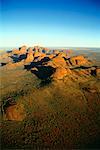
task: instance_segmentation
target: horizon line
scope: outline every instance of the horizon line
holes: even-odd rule
[[[46,47],[50,48],[48,47],[52,48],[56,47],[61,48],[100,48],[100,47],[96,47],[92,46],[94,47],[88,46],[49,46],[37,45],[39,44],[35,45],[33,44],[32,46],[25,44],[27,45],[23,44],[19,46],[0,46],[0,48],[9,48],[13,47],[11,48],[16,47],[23,47],[21,46],[32,47],[37,46],[42,47]]]

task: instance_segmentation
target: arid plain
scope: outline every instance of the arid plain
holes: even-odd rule
[[[26,46],[22,46],[21,48],[12,50],[4,53],[0,56],[1,65],[0,70],[0,81],[1,83],[0,88],[1,94],[0,92],[1,99],[0,103],[1,109],[1,143],[2,149],[10,148],[17,149],[50,149],[63,149],[92,148],[100,148],[99,142],[100,136],[100,70],[100,52],[91,53],[92,50],[83,52],[79,50],[78,51],[68,50],[70,51],[61,50],[63,51],[54,50],[51,52],[48,48],[40,47],[36,46],[36,47],[27,48]]]

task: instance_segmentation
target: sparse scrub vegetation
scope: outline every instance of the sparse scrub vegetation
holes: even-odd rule
[[[0,76],[1,82],[1,102],[0,100],[2,110],[1,137],[2,149],[8,148],[21,149],[56,149],[60,148],[61,149],[65,148],[69,149],[82,148],[89,148],[93,147],[96,142],[96,147],[99,147],[99,143],[98,141],[99,137],[100,115],[100,92],[99,88],[100,86],[99,79],[99,75],[93,76],[91,75],[91,66],[88,71],[86,66],[83,67],[79,64],[79,68],[75,67],[77,62],[76,59],[80,59],[79,63],[80,63],[82,63],[80,58],[82,58],[83,64],[89,61],[82,57],[73,57],[71,61],[72,67],[70,71],[68,69],[69,66],[66,67],[66,63],[67,57],[62,53],[57,52],[53,54],[55,59],[54,60],[52,55],[52,61],[46,58],[46,59],[42,58],[45,56],[40,56],[41,53],[35,53],[39,58],[34,58],[33,62],[26,65],[24,69],[23,64],[10,69],[7,65],[1,67],[1,72]],[[61,61],[64,61],[64,73],[62,70],[62,75],[59,80],[59,72],[60,71],[56,72],[58,67],[63,70],[61,66]],[[29,57],[27,61],[30,61]],[[34,56],[33,53],[32,51],[32,56]],[[60,61],[60,67],[59,64],[59,59]],[[20,51],[15,51],[18,53]],[[42,69],[46,69],[45,71]]]

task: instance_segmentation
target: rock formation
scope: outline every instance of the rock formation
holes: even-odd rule
[[[69,59],[70,62],[72,66],[79,65],[85,65],[83,64],[87,65],[91,63],[83,56],[81,55],[79,56],[74,56]]]
[[[33,61],[34,59],[33,52],[29,52],[28,54],[27,52],[27,58],[25,59],[25,63],[28,63]]]
[[[17,49],[13,49],[12,52],[12,54],[19,55],[20,53],[21,52]]]
[[[34,58],[38,58],[37,57],[41,56],[41,53],[36,51],[34,53]]]
[[[95,66],[93,66],[92,62],[91,62],[86,58],[83,55],[73,56],[69,58],[68,59],[67,53],[61,51],[55,50],[51,53],[50,54],[42,52],[42,50],[49,51],[49,49],[48,48],[38,47],[40,46],[31,47],[27,50],[26,46],[22,46],[22,47],[18,49],[20,50],[16,49],[15,49],[10,53],[9,54],[7,53],[3,55],[2,55],[0,59],[2,58],[4,63],[4,59],[6,58],[13,59],[17,60],[16,59],[18,60],[14,63],[10,60],[8,65],[7,66],[5,62],[6,68],[11,68],[20,66],[25,65],[31,63],[33,63],[33,66],[32,64],[29,66],[30,70],[33,70],[33,73],[38,74],[39,74],[38,71],[41,72],[40,70],[42,70],[42,74],[45,73],[42,69],[46,70],[47,69],[49,70],[45,72],[47,72],[51,75],[52,79],[63,79],[66,75],[70,77],[70,74],[72,78],[76,80],[79,78],[81,79],[83,77],[85,78],[93,76],[100,76],[100,69]],[[55,72],[54,72],[50,74],[50,70],[47,68],[51,68],[50,67],[55,69]],[[15,57],[15,55],[18,55],[18,57]],[[35,70],[34,68],[35,66]]]
[[[100,68],[97,68],[96,70],[96,74],[99,78],[100,76]]]
[[[33,47],[29,47],[27,51],[29,52],[27,53],[34,53],[34,49],[33,51],[34,48]]]
[[[45,53],[41,53],[40,57],[39,55],[37,61],[41,61],[45,56],[46,58],[46,54]]]
[[[51,61],[46,64],[49,65],[53,65],[51,66],[55,68],[60,67],[66,67],[66,62],[63,57],[58,55],[58,56],[55,57],[51,59]]]
[[[60,54],[59,52],[57,56],[62,57],[67,59],[67,54],[63,53],[65,52],[60,52]]]
[[[9,106],[5,108],[5,113],[7,121],[8,120],[17,121],[21,121],[25,118],[25,114],[24,105],[22,104],[14,104],[16,105]]]
[[[23,47],[19,48],[20,54],[21,56],[21,54],[25,54],[27,50],[27,47],[25,46],[21,46]]]
[[[59,50],[54,50],[53,53],[54,54],[56,55],[59,54]]]
[[[55,57],[55,55],[53,54],[51,54],[47,56],[51,59]]]
[[[52,76],[53,79],[56,80],[63,79],[66,75],[70,75],[72,73],[70,69],[66,69],[62,67],[59,67],[59,69],[58,67]]]

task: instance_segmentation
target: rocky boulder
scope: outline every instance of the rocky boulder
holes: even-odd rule
[[[77,70],[77,75],[82,76],[80,77],[84,76],[87,77],[91,75],[88,69],[82,69],[78,71]]]
[[[33,52],[34,54],[33,47],[29,47],[28,49],[28,53],[32,52],[31,53]]]
[[[100,76],[100,68],[97,68],[96,71],[96,75],[99,76]]]
[[[19,55],[20,53],[21,52],[17,49],[13,49],[12,52],[12,54]]]
[[[63,79],[66,75],[70,75],[72,73],[70,69],[66,69],[62,67],[57,68],[56,70],[52,76],[52,77],[54,80],[58,80]]]
[[[26,54],[27,50],[27,47],[26,46],[22,46],[20,49],[19,47],[20,55],[22,54]]]
[[[70,64],[74,66],[75,65],[82,65],[86,64],[87,65],[91,63],[83,56],[81,55],[79,56],[74,56],[69,59]]]
[[[64,58],[58,55],[58,56],[54,58],[51,60],[53,64],[56,68],[59,67],[66,67],[66,62]]]
[[[54,50],[53,53],[54,54],[56,55],[59,54],[59,50]]]
[[[39,52],[34,52],[34,58],[40,57],[41,55],[41,53]]]
[[[37,61],[41,61],[45,56],[46,58],[46,54],[45,53],[41,53],[41,57],[40,55],[37,59]]]
[[[5,53],[1,55],[0,56],[0,60],[3,59],[5,59],[11,56],[11,53]]]
[[[51,54],[47,56],[51,59],[55,57],[55,55],[53,54]]]
[[[34,46],[34,50],[35,52],[39,52],[39,46]]]
[[[9,62],[9,63],[5,65],[5,69],[10,70],[15,69],[17,67],[23,67],[24,63],[23,59],[22,61],[15,63]]]
[[[34,59],[33,52],[29,52],[28,54],[27,52],[27,58],[25,60],[26,63],[32,62]]]
[[[60,57],[67,58],[67,55],[63,52],[59,52],[61,53],[58,53],[59,58]]]
[[[43,47],[42,50],[43,53],[48,53],[49,51],[49,49],[45,47]]]
[[[1,66],[5,65],[11,62],[13,62],[13,61],[10,55],[12,54],[8,53],[5,53],[2,55],[0,55],[0,60]]]
[[[26,114],[25,115],[24,105],[22,104],[14,104],[16,105],[8,106],[5,110],[5,115],[7,120],[17,121],[21,121],[25,118]]]

